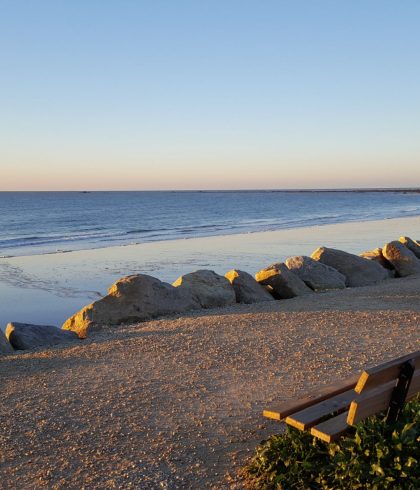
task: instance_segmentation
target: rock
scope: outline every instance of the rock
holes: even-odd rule
[[[225,277],[221,276],[210,270],[199,270],[179,277],[173,284],[174,287],[188,295],[203,308],[212,308],[229,306],[236,303],[236,296],[233,288],[229,281]]]
[[[298,276],[288,269],[284,263],[276,263],[258,272],[255,276],[256,279],[260,284],[268,286],[271,288],[273,296],[279,299],[285,299],[308,294],[313,292]]]
[[[78,339],[77,335],[73,332],[66,332],[54,326],[44,325],[38,325],[14,322],[10,322],[6,328],[6,336],[10,343],[15,349],[26,350],[41,347],[46,347],[73,341]]]
[[[236,296],[236,302],[241,303],[249,304],[269,301],[274,301],[273,296],[267,291],[265,287],[258,283],[249,273],[234,269],[227,272],[225,276],[233,286]]]
[[[402,236],[399,238],[399,242],[400,242],[416,255],[416,257],[420,259],[420,244],[419,242],[408,237]]]
[[[2,330],[0,328],[0,355],[4,354],[13,353],[14,350],[12,346],[5,335],[4,334]]]
[[[70,318],[63,324],[62,329],[75,331],[81,339],[86,337],[88,330],[99,330],[105,326],[137,322],[194,309],[200,308],[200,304],[192,299],[191,295],[187,294],[182,290],[151,276],[140,274],[121,278],[109,288],[108,295],[85,307]]]
[[[399,277],[403,277],[414,274],[420,273],[420,261],[413,252],[399,241],[393,241],[386,244],[383,248],[383,255],[393,265]]]
[[[394,278],[395,274],[395,270],[391,263],[384,257],[382,252],[382,248],[377,248],[375,249],[370,251],[362,252],[359,256],[364,258],[367,259],[372,260],[378,263],[389,271],[389,276]]]
[[[345,288],[346,277],[334,268],[306,256],[296,256],[287,259],[285,263],[289,270],[290,270],[302,279],[308,287],[316,291],[320,290],[337,289]]]
[[[388,271],[378,263],[343,251],[325,247],[320,247],[312,253],[311,258],[324,264],[334,268],[346,277],[346,286],[352,287],[363,286],[376,283],[388,278]]]

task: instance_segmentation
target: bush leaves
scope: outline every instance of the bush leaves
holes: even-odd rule
[[[380,416],[369,418],[357,425],[355,433],[342,439],[337,443],[327,444],[313,437],[308,432],[301,432],[288,426],[284,434],[273,436],[261,443],[251,461],[244,470],[247,488],[258,490],[304,490],[359,489],[380,490],[384,489],[413,490],[420,488],[420,399],[418,398],[406,405],[397,424],[391,426],[386,424]]]

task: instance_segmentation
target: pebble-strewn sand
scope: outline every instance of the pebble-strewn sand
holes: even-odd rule
[[[302,395],[312,388],[358,371],[365,365],[374,364],[419,348],[420,340],[420,278],[387,280],[379,286],[324,293],[302,298],[252,306],[242,306],[113,329],[100,333],[79,345],[0,358],[0,487],[10,489],[66,488],[77,489],[134,488],[138,489],[175,488],[241,488],[235,474],[260,440],[278,430],[280,425],[262,418],[261,410],[273,400],[284,400]]]

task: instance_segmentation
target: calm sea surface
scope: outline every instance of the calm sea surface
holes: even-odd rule
[[[205,236],[222,235],[300,227],[311,225],[373,220],[420,215],[420,194],[413,192],[322,192],[242,191],[220,192],[200,192],[0,192],[0,256],[18,256],[97,248],[126,244]]]

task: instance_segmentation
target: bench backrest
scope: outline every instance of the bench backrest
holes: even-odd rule
[[[362,372],[354,389],[355,393],[359,395],[350,405],[347,421],[348,425],[353,425],[369,416],[388,409],[398,396],[398,389],[400,401],[408,400],[416,395],[420,390],[420,350],[407,355],[380,365],[367,369]],[[407,381],[404,371],[412,378]],[[404,381],[409,389],[404,391]]]

